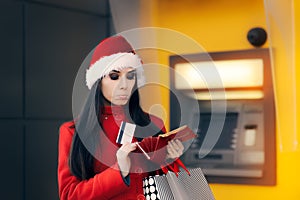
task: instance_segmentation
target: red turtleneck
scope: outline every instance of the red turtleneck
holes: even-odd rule
[[[74,122],[67,122],[62,125],[60,129],[58,164],[58,172],[59,194],[61,200],[69,200],[82,199],[86,200],[99,199],[103,200],[107,199],[114,200],[121,200],[144,199],[142,184],[143,177],[147,176],[147,160],[134,157],[131,160],[131,171],[134,173],[130,173],[130,186],[126,185],[120,172],[116,159],[116,152],[121,145],[115,143],[116,140],[121,121],[128,121],[122,107],[116,106],[114,107],[104,107],[100,120],[102,124],[105,136],[101,137],[100,146],[100,154],[95,157],[97,157],[94,168],[95,168],[96,175],[88,180],[81,181],[71,173],[68,163],[69,156],[74,130]],[[163,131],[165,131],[162,120],[154,116],[151,116],[151,121],[159,127],[163,127]]]

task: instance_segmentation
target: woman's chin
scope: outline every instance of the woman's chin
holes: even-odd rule
[[[123,106],[127,104],[128,102],[127,98],[126,100],[124,99],[117,99],[119,100],[115,100],[111,103],[114,105],[119,106]]]

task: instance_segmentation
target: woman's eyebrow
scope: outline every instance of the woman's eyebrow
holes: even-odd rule
[[[113,70],[110,72],[119,73],[121,72],[117,70]]]
[[[127,72],[127,73],[131,73],[136,72],[136,69],[134,69],[132,70]]]

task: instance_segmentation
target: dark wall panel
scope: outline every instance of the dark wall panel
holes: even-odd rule
[[[106,37],[108,32],[107,28],[108,19],[74,12],[62,9],[37,5],[29,5],[26,9],[26,74],[26,117],[31,118],[62,119],[71,118],[72,114],[71,109],[73,84],[77,71],[86,55],[94,48],[99,41]]]
[[[25,141],[26,147],[25,163],[26,181],[25,183],[26,187],[26,199],[35,200],[53,200],[58,199],[57,180],[57,170],[58,138],[59,134],[58,132],[59,126],[63,123],[60,121],[32,121],[27,123],[26,130],[25,129],[26,135]]]
[[[89,12],[96,14],[103,15],[107,15],[110,13],[108,9],[108,1],[106,0],[62,0],[64,1],[58,0],[35,0],[35,2],[39,2],[49,4],[71,8]]]
[[[29,200],[58,200],[57,165],[59,126],[66,120],[72,118],[71,108],[72,104],[72,92],[74,79],[81,64],[90,51],[103,39],[113,33],[111,18],[109,13],[107,0],[70,0],[66,1],[52,0],[0,0],[0,54],[2,62],[0,68],[0,127],[1,133],[0,150],[3,154],[0,167],[1,172],[0,199]]]
[[[0,2],[0,27],[1,31],[0,44],[1,44],[0,53],[1,58],[0,75],[0,118],[18,118],[22,117],[23,113],[23,87],[22,85],[23,81],[22,54],[23,50],[22,39],[23,34],[22,23],[22,8],[21,4],[17,3],[10,3],[3,1],[5,2]]]
[[[0,199],[8,199],[17,200],[22,199],[24,193],[24,189],[23,185],[24,181],[24,175],[23,171],[24,165],[23,153],[24,155],[23,132],[23,127],[21,122],[13,121],[1,120],[0,123],[1,136],[0,143],[1,160],[0,169],[1,174],[0,193]]]

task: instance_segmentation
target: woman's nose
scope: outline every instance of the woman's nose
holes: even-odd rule
[[[119,85],[120,89],[127,89],[128,83],[127,84],[128,78],[127,80],[126,76],[122,76],[120,77],[120,81]]]

